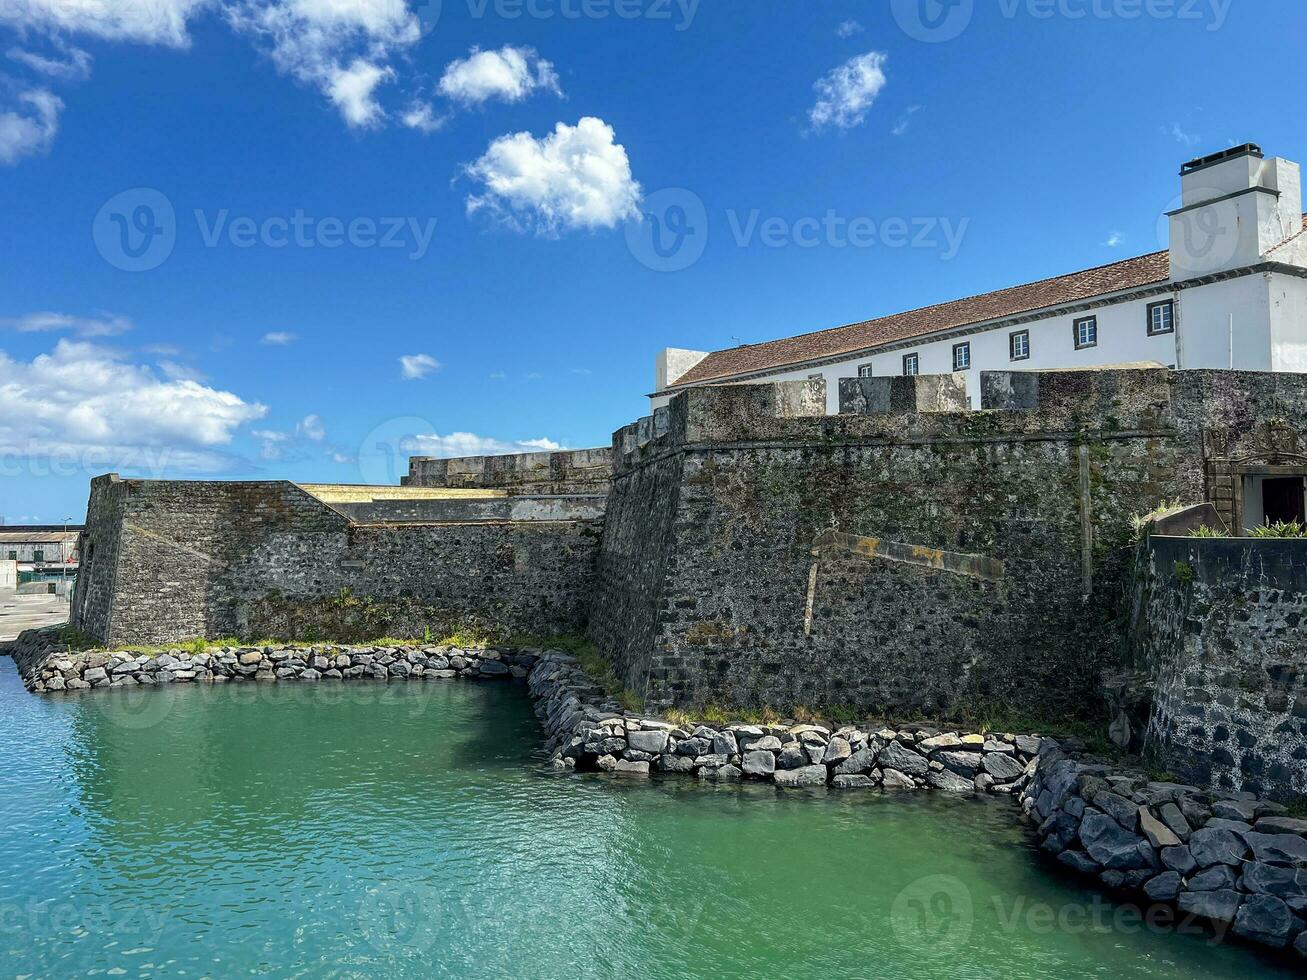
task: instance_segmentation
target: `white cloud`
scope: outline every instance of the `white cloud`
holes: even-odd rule
[[[192,366],[171,360],[162,360],[158,362],[158,367],[169,380],[187,380],[203,382],[208,379],[202,372]]]
[[[1124,243],[1125,237],[1124,233],[1117,231],[1112,231],[1102,245],[1109,248],[1114,248],[1118,247]]]
[[[558,78],[551,63],[539,57],[533,48],[507,45],[497,50],[483,51],[473,48],[467,58],[453,61],[446,68],[438,84],[438,91],[447,98],[464,105],[480,105],[493,98],[512,103],[522,100],[539,89],[561,95]]]
[[[315,414],[310,414],[299,423],[296,430],[298,434],[303,436],[312,441],[322,441],[326,434],[325,428],[319,416]]]
[[[434,357],[424,353],[409,355],[404,355],[399,358],[403,378],[411,380],[424,378],[429,374],[439,369],[441,365]]]
[[[261,342],[266,345],[282,346],[289,345],[297,339],[297,335],[291,332],[283,331],[274,331],[263,334]]]
[[[71,457],[86,469],[161,470],[214,470],[224,468],[230,458],[214,449],[229,444],[237,428],[266,414],[265,406],[245,401],[235,394],[189,380],[161,380],[148,367],[128,362],[121,353],[88,342],[60,339],[53,350],[28,362],[16,361],[0,350],[0,452],[34,460],[46,457]]]
[[[862,123],[868,110],[887,82],[884,70],[887,55],[882,52],[873,51],[852,58],[813,84],[819,98],[809,111],[809,119],[815,129],[827,127],[850,128]]]
[[[923,108],[921,105],[909,105],[891,130],[892,135],[897,136],[901,136],[907,131],[912,116]]]
[[[269,53],[278,69],[302,82],[316,86],[338,108],[349,125],[360,127],[377,125],[386,115],[373,95],[378,86],[397,77],[390,62],[403,54],[421,38],[420,22],[404,0],[242,0],[227,9],[228,21],[238,30],[256,37]]]
[[[58,40],[57,36],[53,41],[54,45],[65,58],[50,57],[17,47],[10,48],[5,55],[10,59],[24,65],[31,70],[55,79],[67,81],[81,81],[90,76],[91,56],[86,51]]]
[[[506,441],[465,432],[455,432],[446,435],[430,434],[419,434],[405,440],[405,449],[411,448],[415,455],[448,458],[483,455],[498,455],[527,452],[560,450],[566,448],[561,444],[546,438]]]
[[[326,90],[331,101],[336,104],[348,124],[357,127],[369,127],[378,125],[384,117],[384,112],[374,96],[374,91],[380,84],[393,80],[395,71],[387,67],[382,67],[357,58],[348,69],[333,68]]]
[[[0,164],[13,164],[23,157],[43,153],[48,150],[58,131],[59,114],[65,103],[46,89],[31,89],[17,94],[15,106],[0,111]]]
[[[30,28],[54,34],[83,33],[107,40],[132,41],[183,47],[189,44],[186,21],[200,8],[211,0],[15,0],[0,4],[0,19],[20,28]]]
[[[846,20],[839,24],[836,30],[837,35],[842,38],[847,38],[863,32],[864,28],[857,20]]]
[[[526,131],[494,139],[483,156],[467,168],[467,173],[483,184],[483,193],[468,197],[468,213],[484,210],[518,231],[534,229],[538,234],[555,235],[561,230],[607,228],[636,215],[641,186],[633,179],[626,149],[614,141],[614,130],[600,118],[582,117],[575,127],[559,122],[552,133],[538,140]]]
[[[132,324],[127,318],[106,313],[93,317],[85,317],[48,311],[27,314],[19,318],[0,319],[0,326],[11,328],[23,333],[67,330],[81,337],[99,337],[119,335],[132,329]]]
[[[437,115],[432,105],[416,100],[401,116],[401,121],[405,126],[426,133],[434,132],[442,128],[448,120],[447,116]]]
[[[1200,137],[1192,134],[1184,130],[1178,122],[1174,122],[1168,127],[1163,127],[1163,133],[1169,135],[1181,144],[1188,146],[1193,146],[1200,142]]]

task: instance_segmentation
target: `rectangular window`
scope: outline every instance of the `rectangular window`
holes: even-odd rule
[[[911,353],[903,356],[903,374],[906,376],[914,376],[918,374],[919,368],[919,357],[917,353]]]
[[[1147,308],[1147,332],[1149,336],[1159,335],[1173,332],[1173,301],[1169,300],[1150,304]]]
[[[1015,361],[1028,359],[1029,355],[1029,330],[1022,330],[1011,333],[1009,338],[1010,344],[1010,360]]]
[[[41,550],[34,550],[33,555],[33,561],[38,563],[44,561],[44,552]]]
[[[858,366],[857,373],[858,377],[863,378],[872,377],[873,373],[871,363],[866,363]]]
[[[8,559],[16,561],[18,558],[18,552],[13,550],[8,552]]]
[[[963,371],[969,369],[971,363],[970,346],[969,342],[954,345],[953,350],[953,371]]]
[[[1075,349],[1082,349],[1094,347],[1097,343],[1097,324],[1095,315],[1074,320],[1074,331]]]

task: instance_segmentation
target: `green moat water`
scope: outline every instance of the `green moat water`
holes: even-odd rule
[[[770,786],[708,787],[683,777],[651,781],[550,773],[542,767],[540,732],[521,685],[455,683],[184,687],[44,698],[24,693],[9,660],[0,662],[0,977],[183,976],[558,978],[608,977],[1157,978],[1290,976],[1289,970],[1249,949],[1140,925],[1136,915],[1048,870],[1004,801],[817,791],[783,793]]]

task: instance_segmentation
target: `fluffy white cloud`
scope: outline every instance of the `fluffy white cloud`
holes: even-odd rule
[[[842,38],[847,38],[863,32],[864,28],[857,20],[846,20],[839,24],[836,30],[837,35]]]
[[[217,470],[228,464],[226,454],[214,450],[229,443],[238,427],[264,416],[266,407],[193,380],[161,380],[147,367],[126,361],[121,353],[86,342],[61,339],[52,351],[29,362],[16,361],[0,350],[0,454],[32,460],[61,456],[87,469],[161,472],[165,470]]]
[[[63,107],[63,101],[45,89],[32,89],[19,94],[12,109],[0,110],[0,164],[13,164],[23,157],[46,152],[53,141],[58,129],[59,114]]]
[[[8,58],[21,64],[33,71],[57,79],[67,81],[78,81],[89,77],[92,57],[86,51],[62,42],[56,37],[53,41],[58,53],[64,57],[51,57],[21,48],[15,47],[5,52]]]
[[[813,84],[819,98],[809,111],[809,120],[816,129],[828,127],[851,128],[862,123],[868,110],[887,82],[884,68],[887,58],[885,53],[873,51],[852,58]]]
[[[263,334],[262,343],[267,345],[282,346],[289,345],[297,339],[297,335],[291,332],[283,331],[274,331]]]
[[[315,414],[309,414],[297,426],[297,433],[312,441],[322,441],[326,434],[325,428],[319,416]]]
[[[421,25],[404,0],[243,0],[228,8],[228,20],[236,29],[256,37],[268,51],[279,69],[300,81],[317,86],[339,110],[351,126],[375,126],[385,115],[373,94],[379,85],[396,77],[389,61],[416,43],[421,37]]]
[[[403,378],[410,380],[421,379],[440,368],[440,363],[433,357],[424,353],[409,355],[404,355],[399,358]]]
[[[539,139],[526,132],[503,136],[492,142],[481,158],[467,167],[467,173],[483,184],[483,192],[467,198],[468,212],[485,211],[512,227],[553,236],[561,230],[611,227],[637,214],[641,187],[633,178],[625,147],[615,142],[614,129],[598,117],[582,117],[575,127],[558,122],[553,133]]]
[[[483,51],[473,48],[467,58],[453,61],[446,68],[438,84],[439,93],[463,105],[479,105],[491,99],[513,102],[522,100],[539,89],[561,95],[558,78],[551,63],[539,57],[533,48],[507,45],[497,50]]]
[[[357,58],[347,69],[333,69],[327,88],[327,94],[349,125],[357,127],[368,127],[378,125],[384,117],[384,112],[373,94],[379,85],[394,78],[393,70]]]
[[[180,46],[188,45],[187,21],[198,9],[209,4],[212,0],[8,0],[0,5],[0,21],[7,21],[16,26],[54,33],[82,33],[108,40],[121,40]]]
[[[70,331],[81,337],[99,337],[119,335],[132,329],[132,323],[125,317],[104,313],[94,317],[84,317],[48,311],[31,313],[14,319],[0,319],[0,326],[9,327],[21,332]]]
[[[401,121],[405,126],[426,133],[434,132],[442,128],[448,120],[448,116],[438,115],[430,104],[415,100],[401,116]]]
[[[540,451],[552,451],[564,449],[563,445],[547,438],[512,441],[506,441],[465,432],[456,432],[441,436],[434,433],[416,435],[405,441],[405,448],[411,448],[415,455],[449,458],[482,455],[496,455]]]

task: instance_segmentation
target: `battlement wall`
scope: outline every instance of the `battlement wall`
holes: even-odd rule
[[[611,457],[608,447],[589,449],[453,458],[410,457],[408,475],[400,479],[403,486],[457,488],[500,489],[515,493],[540,494],[603,494],[607,492],[611,469]]]
[[[633,686],[655,704],[859,708],[903,713],[1006,709],[1072,714],[1097,704],[1100,669],[1119,659],[1133,541],[1130,520],[1171,499],[1203,499],[1213,477],[1209,459],[1263,453],[1271,442],[1296,444],[1307,427],[1307,377],[1270,374],[1131,370],[984,373],[982,409],[963,411],[952,377],[860,379],[842,385],[844,414],[826,417],[824,381],[697,387],[678,395],[666,408],[613,434],[614,475],[589,633]],[[1002,570],[984,578],[964,573],[979,567]]]
[[[239,482],[122,480],[112,475],[93,480],[85,543],[88,554],[73,602],[73,625],[104,643],[167,644],[197,637],[372,639],[382,635],[422,636],[427,629],[440,636],[463,626],[525,632],[572,632],[584,627],[598,533],[595,507],[582,508],[569,498],[522,498],[376,501],[360,503],[370,521],[351,520],[349,502],[331,505],[288,481]],[[432,508],[413,519],[414,508]],[[403,520],[377,523],[386,515]],[[380,514],[390,504],[398,513]]]

